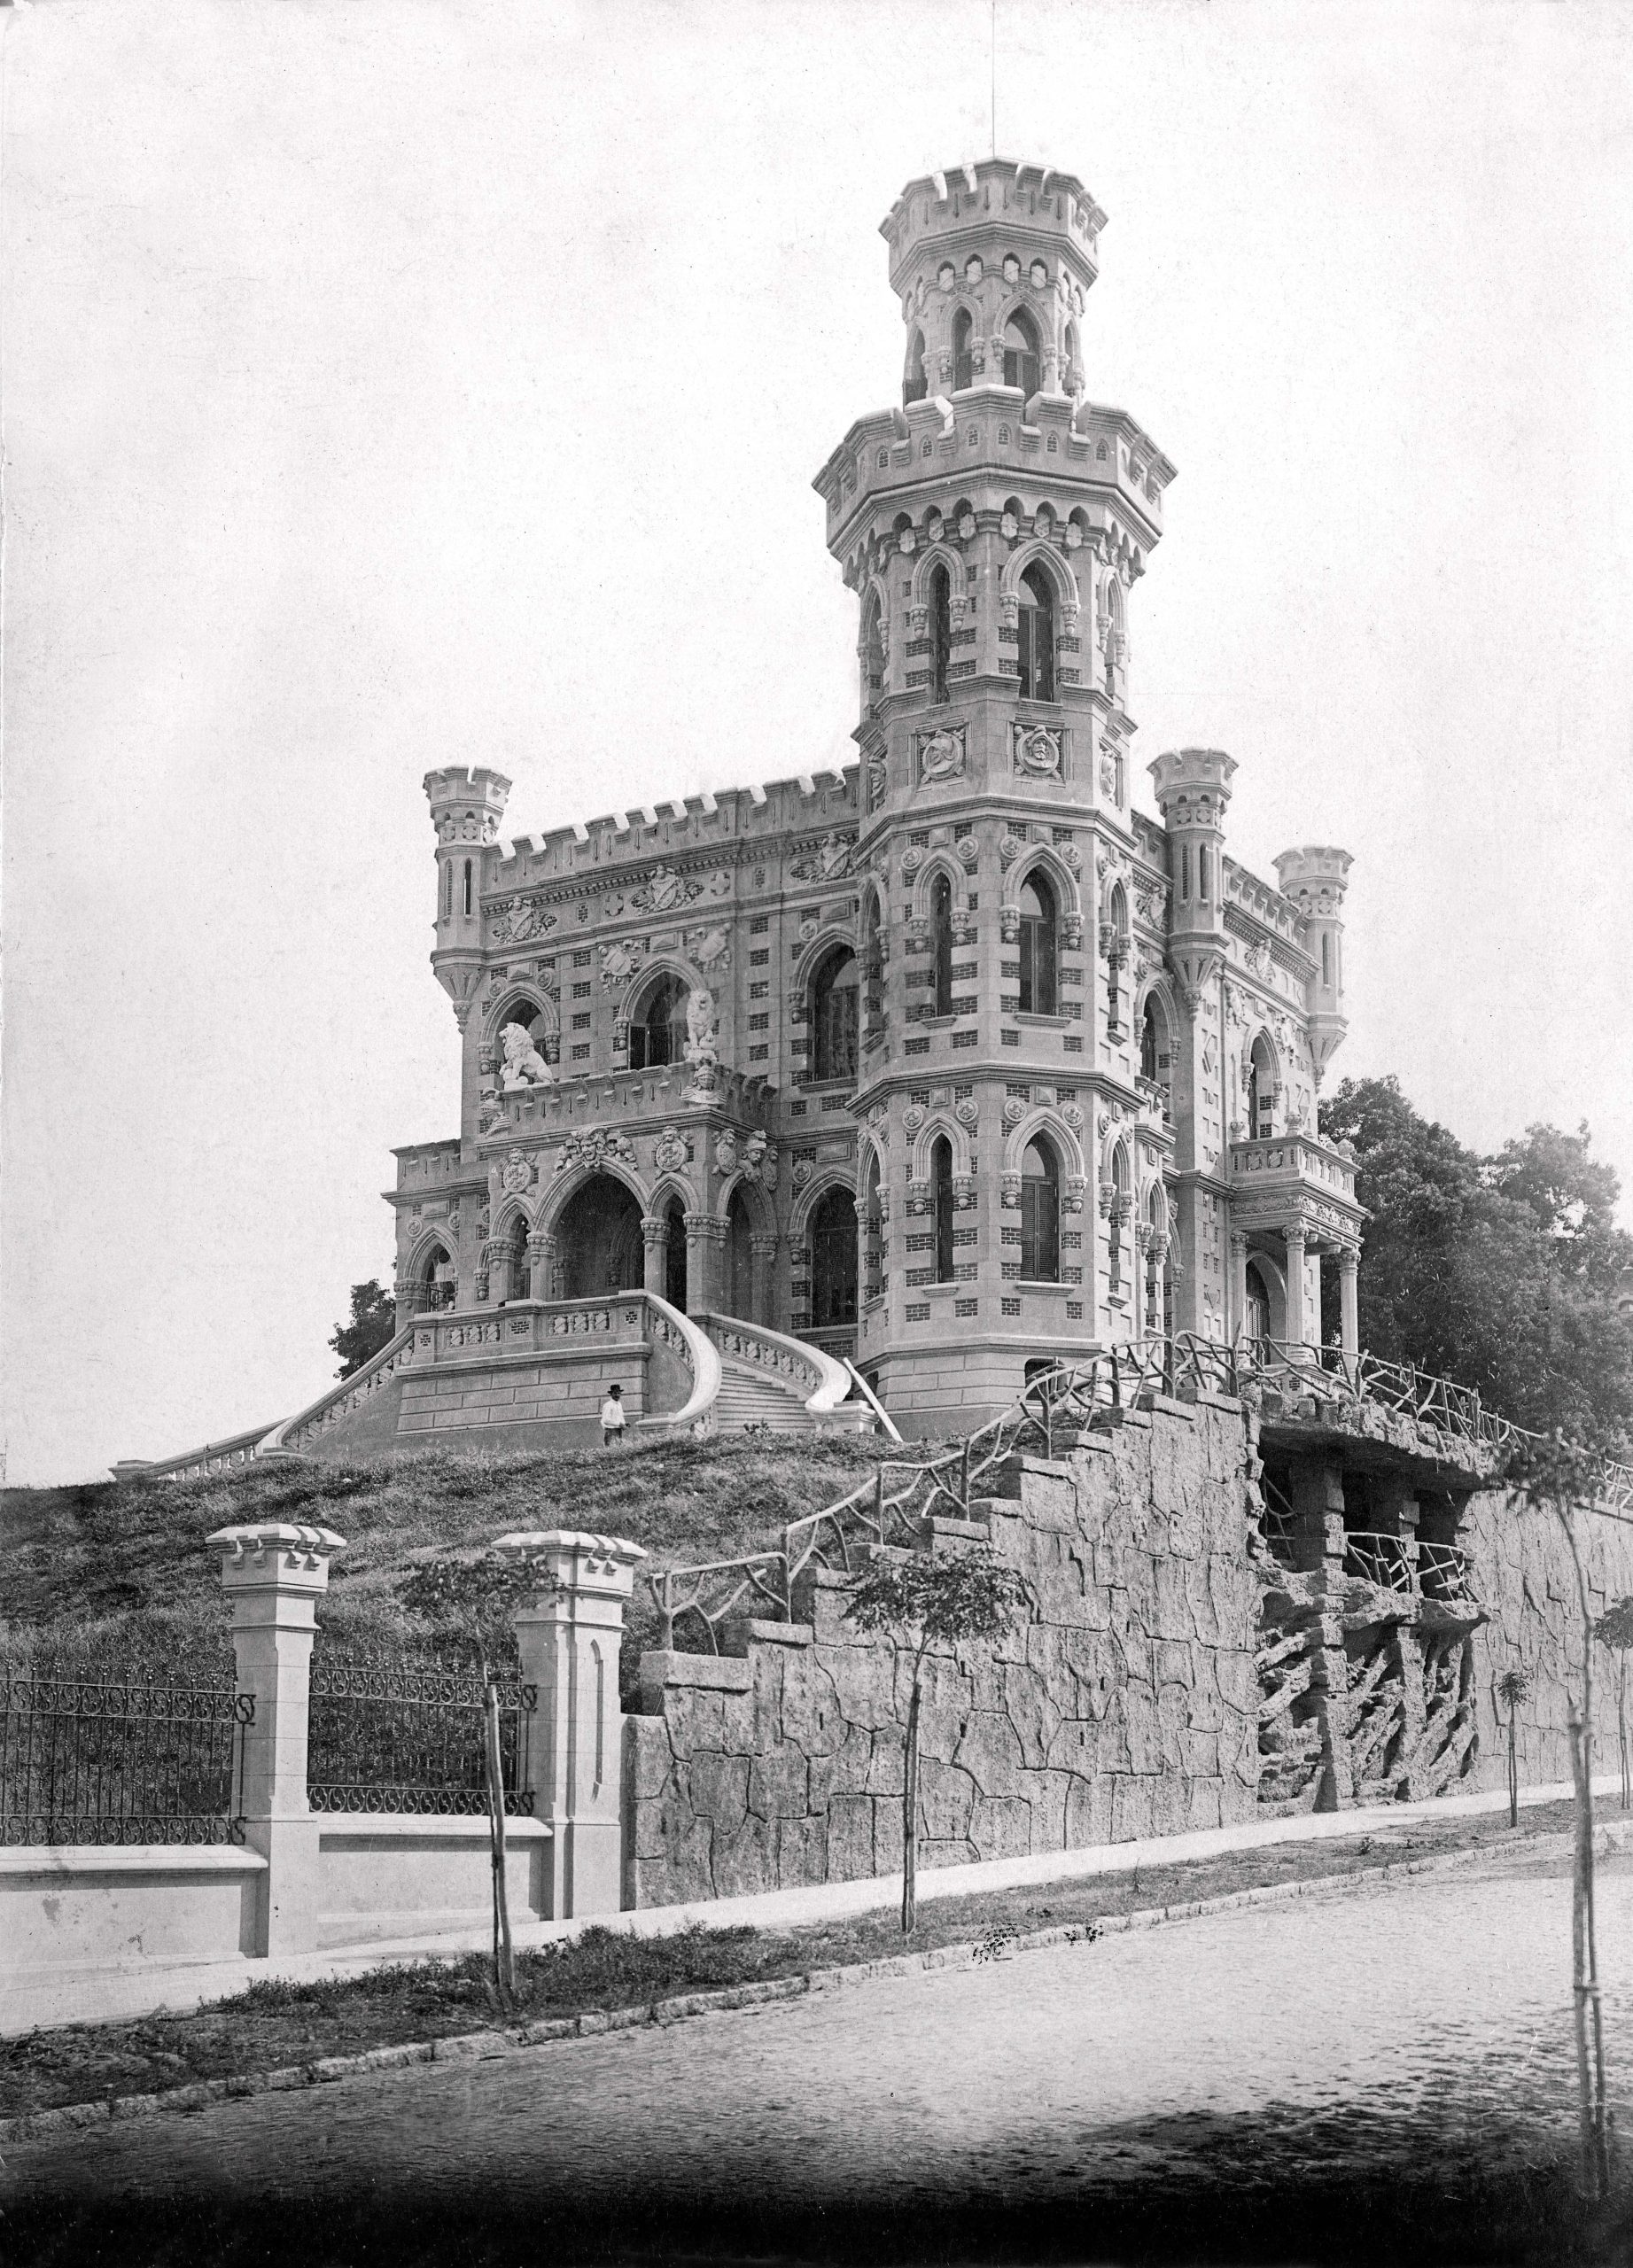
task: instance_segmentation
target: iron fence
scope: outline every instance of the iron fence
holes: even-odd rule
[[[479,1672],[469,1666],[369,1656],[327,1656],[322,1647],[315,1653],[310,1684],[307,1795],[313,1811],[479,1816],[488,1810],[484,1762],[486,1688]],[[531,1815],[530,1736],[538,1689],[523,1681],[514,1662],[497,1673],[501,1768],[507,1815]]]
[[[120,1682],[0,1668],[0,1845],[206,1845],[243,1839],[240,1823],[244,1736],[253,1719],[254,1696],[236,1693],[230,1673],[186,1682]]]

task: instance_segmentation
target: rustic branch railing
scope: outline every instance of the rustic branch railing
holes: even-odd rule
[[[1348,1530],[1345,1536],[1345,1572],[1357,1575],[1380,1588],[1408,1596],[1414,1588],[1411,1558],[1402,1536],[1389,1533]]]
[[[1061,1363],[1030,1382],[1021,1401],[967,1438],[960,1448],[920,1463],[884,1459],[875,1480],[785,1527],[780,1543],[729,1560],[653,1572],[647,1576],[660,1618],[660,1646],[672,1650],[682,1622],[718,1654],[725,1625],[744,1612],[791,1620],[795,1584],[812,1565],[851,1568],[856,1553],[883,1545],[919,1543],[928,1518],[938,1511],[968,1518],[975,1486],[1010,1455],[1030,1449],[1050,1459],[1112,1411],[1137,1407],[1158,1393],[1193,1402],[1203,1392],[1303,1404],[1341,1425],[1361,1403],[1387,1410],[1480,1448],[1499,1451],[1521,1437],[1524,1430],[1484,1407],[1476,1391],[1401,1364],[1316,1345],[1259,1340],[1238,1345],[1183,1334],[1117,1346],[1078,1363]],[[1272,1554],[1291,1563],[1294,1524],[1291,1507],[1270,1492],[1263,1532]],[[1611,1511],[1633,1510],[1633,1468],[1606,1463],[1604,1501]],[[1446,1546],[1454,1557],[1435,1571],[1460,1587],[1442,1596],[1467,1596],[1463,1555]]]
[[[1449,1603],[1469,1603],[1474,1598],[1469,1581],[1469,1564],[1467,1556],[1460,1547],[1449,1543],[1419,1542],[1418,1549],[1418,1570],[1420,1587],[1425,1596]]]
[[[206,1845],[238,1840],[243,1736],[253,1716],[253,1696],[236,1693],[231,1674],[189,1683],[121,1682],[0,1670],[0,1845]]]
[[[321,1652],[314,1659],[310,1685],[307,1796],[314,1812],[477,1815],[488,1809],[483,1764],[485,1682],[474,1668],[428,1667],[408,1661],[367,1658],[324,1659]],[[533,1805],[528,1781],[530,1729],[538,1689],[522,1682],[513,1666],[498,1675],[502,1768],[507,1815],[529,1815]]]

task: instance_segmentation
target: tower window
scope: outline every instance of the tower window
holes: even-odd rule
[[[911,337],[903,383],[902,396],[904,407],[925,398],[928,389],[924,363],[924,340],[922,331],[915,329]]]
[[[1022,1279],[1039,1283],[1059,1281],[1059,1169],[1051,1146],[1039,1138],[1028,1144],[1022,1162]]]
[[[467,858],[463,863],[463,908],[464,915],[469,917],[473,912],[473,874],[472,862]]]
[[[1025,882],[1020,894],[1020,983],[1019,1006],[1021,1013],[1047,1015],[1058,1014],[1056,933],[1056,911],[1053,890],[1042,875],[1035,873]]]
[[[1006,324],[1003,346],[1004,382],[1007,386],[1018,387],[1028,400],[1038,392],[1040,384],[1040,361],[1037,330],[1024,311],[1017,311]]]
[[[951,598],[950,579],[946,567],[938,563],[931,571],[929,588],[931,658],[930,678],[932,699],[938,703],[948,700],[948,679],[951,653]]]
[[[1050,703],[1054,699],[1054,593],[1048,577],[1036,563],[1024,571],[1019,588],[1018,646],[1021,697]]]
[[[1324,931],[1321,937],[1321,981],[1324,988],[1331,985],[1331,944],[1330,935]]]
[[[1250,1053],[1248,1084],[1248,1133],[1251,1139],[1269,1138],[1272,1134],[1275,1090],[1273,1064],[1268,1043],[1262,1033],[1255,1041]]]
[[[954,391],[968,389],[973,383],[972,320],[968,310],[960,308],[955,314],[953,325],[953,384]]]
[[[1192,866],[1192,857],[1190,845],[1186,844],[1181,847],[1179,897],[1182,902],[1188,902],[1191,897]]]
[[[953,1166],[951,1145],[945,1138],[938,1138],[932,1146],[931,1170],[934,1203],[936,1281],[942,1284],[953,1280]]]
[[[812,1075],[817,1080],[854,1079],[857,1075],[859,974],[854,952],[847,946],[833,951],[820,966],[812,983],[810,1018],[813,1037]]]
[[[952,1015],[953,952],[952,886],[945,874],[936,876],[931,891],[931,915],[934,972],[934,1013],[937,1017]]]
[[[450,916],[452,912],[453,885],[453,865],[449,862],[444,865],[442,872],[442,913],[444,918]]]
[[[688,990],[677,976],[665,975],[649,996],[643,1014],[632,1022],[629,1036],[629,1057],[631,1068],[653,1068],[680,1062],[686,1058]]]
[[[1205,901],[1211,898],[1211,863],[1209,847],[1205,845],[1199,846],[1198,856],[1199,898]]]

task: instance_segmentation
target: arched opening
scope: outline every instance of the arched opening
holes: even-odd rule
[[[444,919],[451,917],[453,903],[453,866],[451,861],[445,861],[442,869],[441,913]]]
[[[1273,1131],[1275,1083],[1273,1060],[1267,1038],[1261,1033],[1254,1041],[1250,1053],[1248,1093],[1248,1137],[1252,1140],[1269,1138]]]
[[[1105,586],[1106,636],[1106,656],[1108,690],[1116,691],[1116,673],[1123,665],[1125,651],[1124,634],[1124,609],[1122,587],[1119,579],[1113,574]]]
[[[1022,1160],[1022,1278],[1032,1282],[1058,1282],[1060,1278],[1059,1166],[1052,1145],[1040,1136],[1028,1143]]]
[[[952,1146],[944,1136],[934,1142],[931,1152],[931,1177],[933,1194],[936,1279],[940,1284],[953,1281],[953,1185]]]
[[[1271,1301],[1264,1280],[1257,1266],[1249,1259],[1245,1270],[1246,1303],[1243,1322],[1243,1337],[1251,1349],[1256,1353],[1269,1342],[1271,1329]]]
[[[1065,369],[1063,383],[1065,392],[1075,399],[1083,390],[1085,382],[1082,366],[1078,328],[1075,320],[1068,320],[1064,335],[1064,353]]]
[[[1054,699],[1054,596],[1048,575],[1036,563],[1023,571],[1019,586],[1018,649],[1021,697],[1050,703]]]
[[[1059,1014],[1057,980],[1057,923],[1054,895],[1046,879],[1035,869],[1025,880],[1020,894],[1020,1013],[1053,1016]]]
[[[909,339],[902,391],[902,400],[905,407],[925,398],[928,389],[924,364],[924,338],[922,330],[915,328]]]
[[[862,643],[865,681],[865,708],[870,708],[873,701],[883,689],[885,662],[882,608],[878,592],[870,591],[864,608]]]
[[[1110,1289],[1120,1293],[1124,1281],[1123,1262],[1124,1247],[1123,1233],[1130,1211],[1130,1175],[1126,1152],[1120,1143],[1112,1154],[1112,1196],[1108,1243],[1108,1276]]]
[[[452,1309],[455,1303],[455,1271],[452,1257],[445,1246],[439,1243],[432,1246],[421,1260],[416,1273],[416,1310]]]
[[[1172,1280],[1166,1223],[1166,1209],[1162,1192],[1154,1184],[1147,1200],[1147,1230],[1144,1323],[1147,1334],[1169,1339],[1172,1334]]]
[[[1030,315],[1023,310],[1018,310],[1010,315],[1005,328],[1003,346],[1004,382],[1007,386],[1018,387],[1028,400],[1038,392],[1040,384],[1040,362],[1038,330]]]
[[[472,861],[467,858],[463,863],[463,912],[467,918],[473,913],[473,873]]]
[[[500,1303],[527,1299],[530,1295],[529,1264],[527,1252],[530,1233],[528,1222],[519,1215],[512,1223],[503,1239],[502,1249]]]
[[[881,1177],[877,1152],[868,1151],[860,1227],[861,1243],[862,1297],[868,1301],[879,1296],[883,1288],[883,1227],[881,1202]]]
[[[638,1018],[632,1019],[629,1035],[629,1066],[635,1069],[657,1068],[684,1061],[688,1033],[687,1016],[688,989],[678,976],[667,973],[660,977],[648,996]]]
[[[858,1263],[857,1221],[853,1192],[842,1187],[830,1190],[813,1208],[810,1227],[812,1262],[812,1328],[818,1332],[854,1326],[857,1311]]]
[[[750,1216],[741,1189],[734,1190],[727,1208],[721,1301],[727,1313],[743,1320],[755,1321]]]
[[[856,958],[850,946],[839,946],[826,956],[814,973],[811,987],[812,1076],[818,1081],[856,1079],[858,1057],[859,981]]]
[[[944,873],[937,874],[931,887],[931,924],[933,956],[933,1014],[937,1017],[950,1016],[953,1012],[953,895],[951,881]]]
[[[671,1197],[662,1215],[665,1225],[664,1253],[664,1296],[670,1305],[683,1312],[687,1309],[688,1273],[687,1239],[683,1206],[678,1198]]]
[[[608,1174],[592,1174],[566,1203],[556,1232],[561,1258],[562,1295],[566,1300],[587,1299],[643,1287],[644,1254],[640,1204],[626,1184]]]
[[[1127,901],[1121,883],[1115,885],[1108,903],[1107,920],[1107,951],[1108,1033],[1115,1037],[1120,1035],[1120,981],[1123,966],[1128,956],[1129,935]]]
[[[938,703],[947,701],[951,653],[951,583],[946,565],[938,563],[932,570],[929,583],[929,628],[930,645],[930,680],[932,699]]]
[[[1321,953],[1321,983],[1325,989],[1331,986],[1331,942],[1330,934],[1323,931],[1320,941]]]
[[[967,309],[960,308],[955,312],[952,331],[953,365],[953,387],[955,392],[968,388],[973,383],[973,324],[971,315]]]
[[[1171,1077],[1171,1045],[1165,1012],[1159,996],[1154,992],[1147,995],[1142,1013],[1140,1029],[1140,1076],[1160,1090],[1164,1116],[1169,1115]]]
[[[865,1035],[876,1035],[883,1021],[883,951],[879,899],[871,889],[865,895],[863,905],[862,1006]]]

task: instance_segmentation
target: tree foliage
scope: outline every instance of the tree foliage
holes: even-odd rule
[[[851,1591],[845,1612],[863,1632],[892,1634],[905,1638],[920,1658],[930,1644],[990,1641],[1004,1634],[1028,1596],[1019,1573],[999,1561],[988,1548],[940,1556],[916,1553],[899,1561],[882,1555],[871,1561]]]
[[[342,1359],[337,1376],[344,1379],[361,1369],[388,1343],[397,1330],[394,1299],[376,1278],[350,1287],[350,1322],[339,1324],[328,1344]]]
[[[1329,1141],[1349,1141],[1357,1154],[1358,1200],[1369,1209],[1358,1286],[1361,1344],[1379,1357],[1405,1362],[1475,1387],[1491,1406],[1529,1428],[1563,1431],[1592,1446],[1621,1452],[1633,1439],[1633,1328],[1614,1306],[1618,1281],[1633,1263],[1633,1238],[1614,1223],[1619,1185],[1614,1169],[1590,1158],[1587,1127],[1573,1135],[1537,1123],[1493,1157],[1481,1157],[1414,1109],[1394,1078],[1346,1081],[1320,1107],[1320,1130]]]

